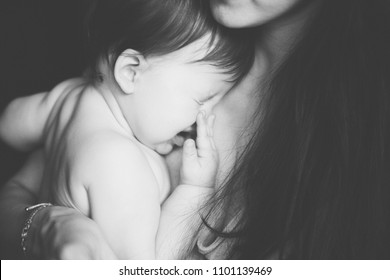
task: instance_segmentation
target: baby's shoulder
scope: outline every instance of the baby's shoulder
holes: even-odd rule
[[[52,88],[51,92],[57,92],[61,93],[66,92],[77,87],[81,86],[86,84],[86,80],[84,78],[80,77],[75,77],[77,78],[66,79],[68,80],[63,81]]]
[[[57,114],[60,106],[67,98],[71,92],[76,92],[80,87],[80,91],[82,90],[82,86],[86,83],[80,78],[74,78],[62,82],[53,87],[52,89],[46,92],[42,100],[42,104],[51,111],[51,117],[53,117],[53,114]]]
[[[94,182],[103,180],[108,173],[111,178],[115,174],[122,173],[133,178],[143,177],[154,182],[159,189],[160,199],[161,203],[165,199],[170,191],[170,186],[168,170],[162,157],[151,151],[145,151],[149,148],[144,148],[137,141],[113,130],[101,130],[86,138],[82,142],[78,142],[77,148],[74,153],[70,158],[72,159],[71,166],[76,176],[90,183],[87,185],[93,185]]]
[[[82,162],[85,161],[82,165],[91,165],[100,163],[105,164],[112,161],[118,163],[122,161],[135,160],[145,156],[136,144],[127,137],[113,130],[105,129],[97,130],[92,133],[85,133],[82,138],[78,138],[74,157]]]
[[[77,143],[73,149],[72,162],[72,166],[76,169],[81,170],[84,174],[92,174],[95,178],[97,170],[106,169],[115,169],[119,167],[127,166],[129,168],[134,165],[142,166],[146,161],[145,156],[141,149],[128,138],[114,131],[106,130],[101,130],[87,136]]]

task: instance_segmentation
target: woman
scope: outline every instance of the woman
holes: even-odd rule
[[[232,28],[254,27],[258,30],[256,57],[251,74],[216,109],[216,125],[215,140],[225,164],[221,165],[219,193],[205,205],[204,223],[193,237],[198,246],[189,248],[188,259],[200,255],[207,258],[232,258],[249,259],[272,258],[329,259],[349,259],[390,258],[390,191],[388,174],[390,169],[389,130],[390,59],[388,53],[390,45],[390,3],[385,0],[260,0],[252,1],[210,0],[213,13],[218,22]],[[42,254],[49,257],[73,258],[78,257],[113,258],[110,249],[93,223],[69,209],[49,206],[38,213],[32,225],[40,230],[33,230],[32,246],[39,249],[39,240],[45,239],[47,246]],[[36,202],[21,186],[31,184],[23,170],[16,178],[17,185],[4,188],[1,197],[1,225],[12,220],[14,228],[3,229],[1,240],[17,239],[24,217],[22,200],[25,206]],[[71,228],[79,231],[72,230],[73,237],[66,234]],[[25,196],[12,199],[12,195]]]

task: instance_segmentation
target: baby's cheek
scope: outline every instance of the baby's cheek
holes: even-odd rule
[[[155,123],[144,122],[139,125],[137,131],[133,131],[137,140],[147,146],[153,146],[161,142],[161,123],[160,125]]]

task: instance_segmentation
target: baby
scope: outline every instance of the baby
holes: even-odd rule
[[[0,137],[16,149],[28,151],[44,146],[44,169],[40,185],[41,191],[40,199],[58,205],[73,207],[95,220],[102,230],[119,259],[133,259],[178,258],[190,225],[188,215],[196,213],[201,203],[213,190],[218,163],[212,132],[214,117],[211,113],[213,107],[249,69],[252,59],[252,45],[228,30],[223,29],[214,22],[209,12],[208,1],[156,0],[96,0],[87,19],[90,61],[89,77],[73,79],[61,83],[50,91],[16,99],[5,110],[0,120]],[[163,156],[170,153],[175,145],[183,147],[180,185],[172,189]],[[196,123],[197,131],[196,143],[191,139],[185,140],[181,133],[191,131]]]

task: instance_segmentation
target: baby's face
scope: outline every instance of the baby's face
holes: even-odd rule
[[[193,62],[205,55],[206,49],[203,45],[205,41],[200,40],[177,51],[163,56],[146,58],[148,67],[136,80],[134,94],[131,95],[131,105],[126,115],[135,136],[139,141],[161,154],[168,154],[172,149],[174,144],[183,143],[177,133],[190,130],[196,119],[197,114],[201,111],[205,111],[207,116],[211,113],[212,109],[231,88],[234,84],[228,81],[232,78],[229,74],[224,74],[221,70],[207,62]]]

